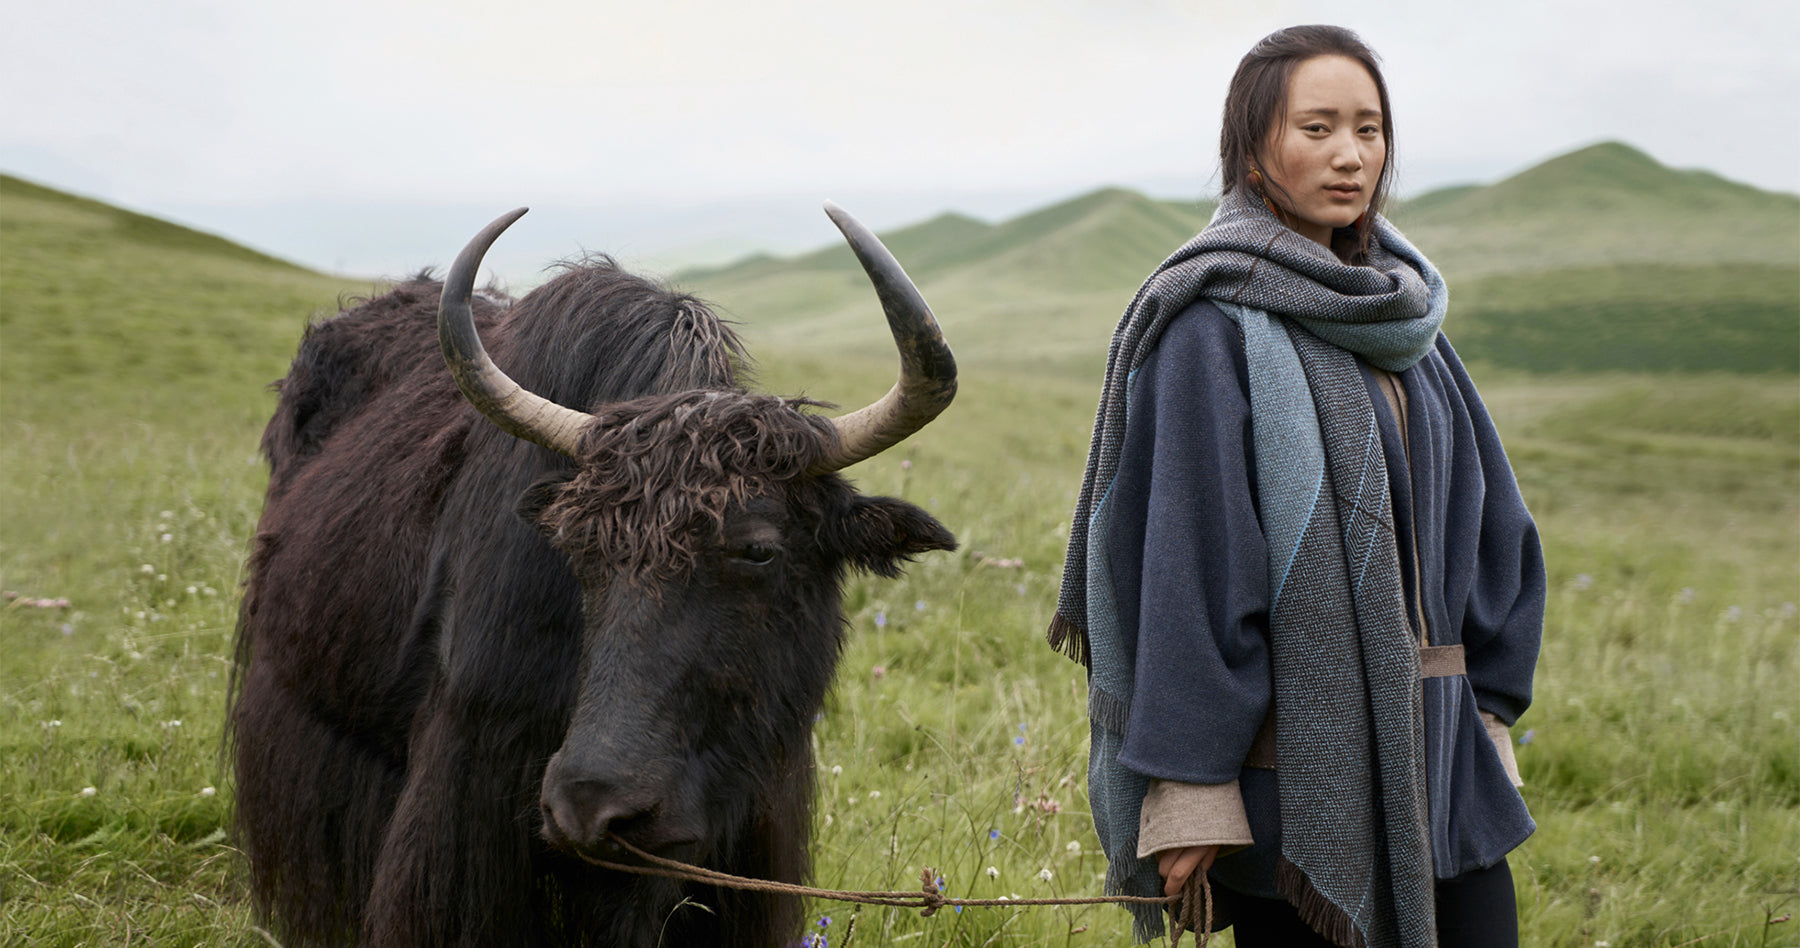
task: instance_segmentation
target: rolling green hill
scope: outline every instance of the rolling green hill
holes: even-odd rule
[[[1800,371],[1800,198],[1733,183],[1706,172],[1671,170],[1626,144],[1606,143],[1560,156],[1493,185],[1449,188],[1420,196],[1394,209],[1394,220],[1438,263],[1452,287],[1452,313],[1446,330],[1468,360],[1528,371]],[[1159,202],[1129,191],[1108,188],[995,225],[950,214],[884,235],[940,315],[960,356],[971,364],[1076,370],[1098,375],[1114,322],[1146,274],[1205,223],[1212,207]],[[789,260],[762,257],[726,268],[680,274],[678,282],[732,309],[759,343],[799,350],[879,349],[882,331],[847,249],[831,247]]]
[[[258,397],[266,385],[282,375],[309,314],[332,310],[339,294],[367,291],[369,285],[319,275],[217,237],[6,176],[0,176],[0,398],[9,421],[83,425],[148,415],[176,422],[193,417],[219,421],[218,409],[230,406],[232,418],[248,423],[267,416],[273,397]]]

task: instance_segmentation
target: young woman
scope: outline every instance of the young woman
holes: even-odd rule
[[[1223,194],[1212,223],[1150,276],[1116,329],[1050,641],[1090,667],[1090,797],[1114,892],[1174,895],[1196,871],[1209,875],[1220,925],[1235,924],[1237,945],[1516,945],[1516,907],[1506,855],[1535,829],[1520,796],[1507,728],[1528,705],[1542,622],[1545,577],[1536,533],[1490,419],[1441,327],[1447,290],[1431,263],[1379,214],[1391,177],[1394,120],[1376,56],[1351,31],[1309,25],[1269,35],[1242,60],[1226,97],[1221,147]],[[1140,938],[1161,931],[1159,915],[1139,912]]]

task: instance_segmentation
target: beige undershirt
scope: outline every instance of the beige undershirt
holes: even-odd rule
[[[1164,850],[1194,846],[1218,845],[1224,855],[1250,845],[1253,841],[1238,781],[1212,785],[1191,784],[1153,779],[1143,802],[1140,818],[1138,857],[1148,857]],[[1522,787],[1508,727],[1488,711],[1481,714],[1488,735],[1513,786]]]

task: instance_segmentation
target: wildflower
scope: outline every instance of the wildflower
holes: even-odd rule
[[[1742,611],[1739,606],[1733,605],[1727,608],[1723,616],[1724,620],[1729,623],[1734,623],[1739,621],[1742,615]]]
[[[884,665],[874,665],[871,669],[871,673],[872,677],[878,680],[884,678],[888,672]]]
[[[41,726],[47,729],[52,728],[60,728],[64,723],[58,719],[52,719],[52,720],[41,722]]]
[[[914,605],[915,611],[922,612],[926,610],[927,606],[926,602],[922,599],[916,601]]]
[[[831,773],[834,777],[841,776],[843,772],[843,769],[841,765],[834,765],[831,769]]]
[[[160,536],[160,541],[166,544],[172,542],[172,534],[168,533],[162,533]]]
[[[1574,578],[1573,585],[1576,590],[1585,590],[1591,587],[1593,581],[1591,575],[1584,573],[1580,573]]]
[[[64,636],[71,636],[75,630],[73,625],[69,623],[61,623],[60,630]]]
[[[875,626],[879,629],[884,629],[887,624],[887,617],[884,609],[877,612],[874,621]]]
[[[1529,745],[1535,739],[1535,729],[1528,729],[1518,738],[1518,743],[1522,746]]]
[[[1065,845],[1065,850],[1072,855],[1078,855],[1082,848],[1081,843],[1077,840],[1072,840]]]
[[[1000,834],[997,828],[991,828],[988,835],[990,840],[996,840],[999,838]]]
[[[910,459],[906,459],[901,461],[900,465],[903,470],[908,470],[912,467],[912,463]]]
[[[140,573],[147,575],[153,575],[155,571],[154,567],[150,564],[145,563],[140,566]]]
[[[182,726],[182,721],[179,719],[174,719],[164,722],[164,726],[168,728],[178,728]]]
[[[1601,860],[1598,855],[1591,855],[1587,858],[1590,864],[1598,864]]]
[[[202,591],[203,595],[210,597],[217,596],[218,593],[216,589],[210,586],[203,586]]]
[[[821,916],[818,921],[818,925],[822,928],[829,926],[831,920],[829,916]]]
[[[997,879],[999,875],[999,870],[994,866],[988,866],[985,871],[987,875],[990,879]]]
[[[165,521],[174,519],[174,513],[171,511],[165,510],[160,512],[160,518]]]
[[[199,792],[200,796],[209,798],[215,796],[216,792],[215,788],[211,786],[205,786]]]
[[[87,798],[96,796],[98,791],[94,786],[89,786],[83,788],[78,794],[80,797]]]
[[[881,791],[877,790],[870,790],[867,797],[872,800],[879,799],[881,796]]]
[[[199,591],[197,586],[193,585],[188,585],[185,590],[188,595],[197,595]]]
[[[1053,878],[1053,872],[1048,868],[1043,868],[1037,875],[1038,880],[1044,882],[1050,882]]]

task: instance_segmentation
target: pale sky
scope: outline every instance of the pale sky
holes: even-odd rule
[[[1604,139],[1621,139],[1676,167],[1700,167],[1768,189],[1800,191],[1800,5],[1774,0],[1609,3],[1549,0],[1324,3],[1311,0],[908,0],[896,3],[807,0],[665,0],[659,3],[336,0],[261,3],[244,0],[0,0],[0,170],[211,230],[312,266],[370,275],[447,261],[468,234],[504,209],[531,203],[533,231],[552,257],[584,247],[657,261],[766,246],[788,251],[832,240],[817,203],[832,197],[880,228],[959,209],[992,220],[1113,183],[1172,198],[1215,191],[1217,114],[1237,59],[1263,34],[1292,23],[1335,22],[1358,30],[1383,58],[1391,87],[1402,193],[1499,178],[1557,154]]]

